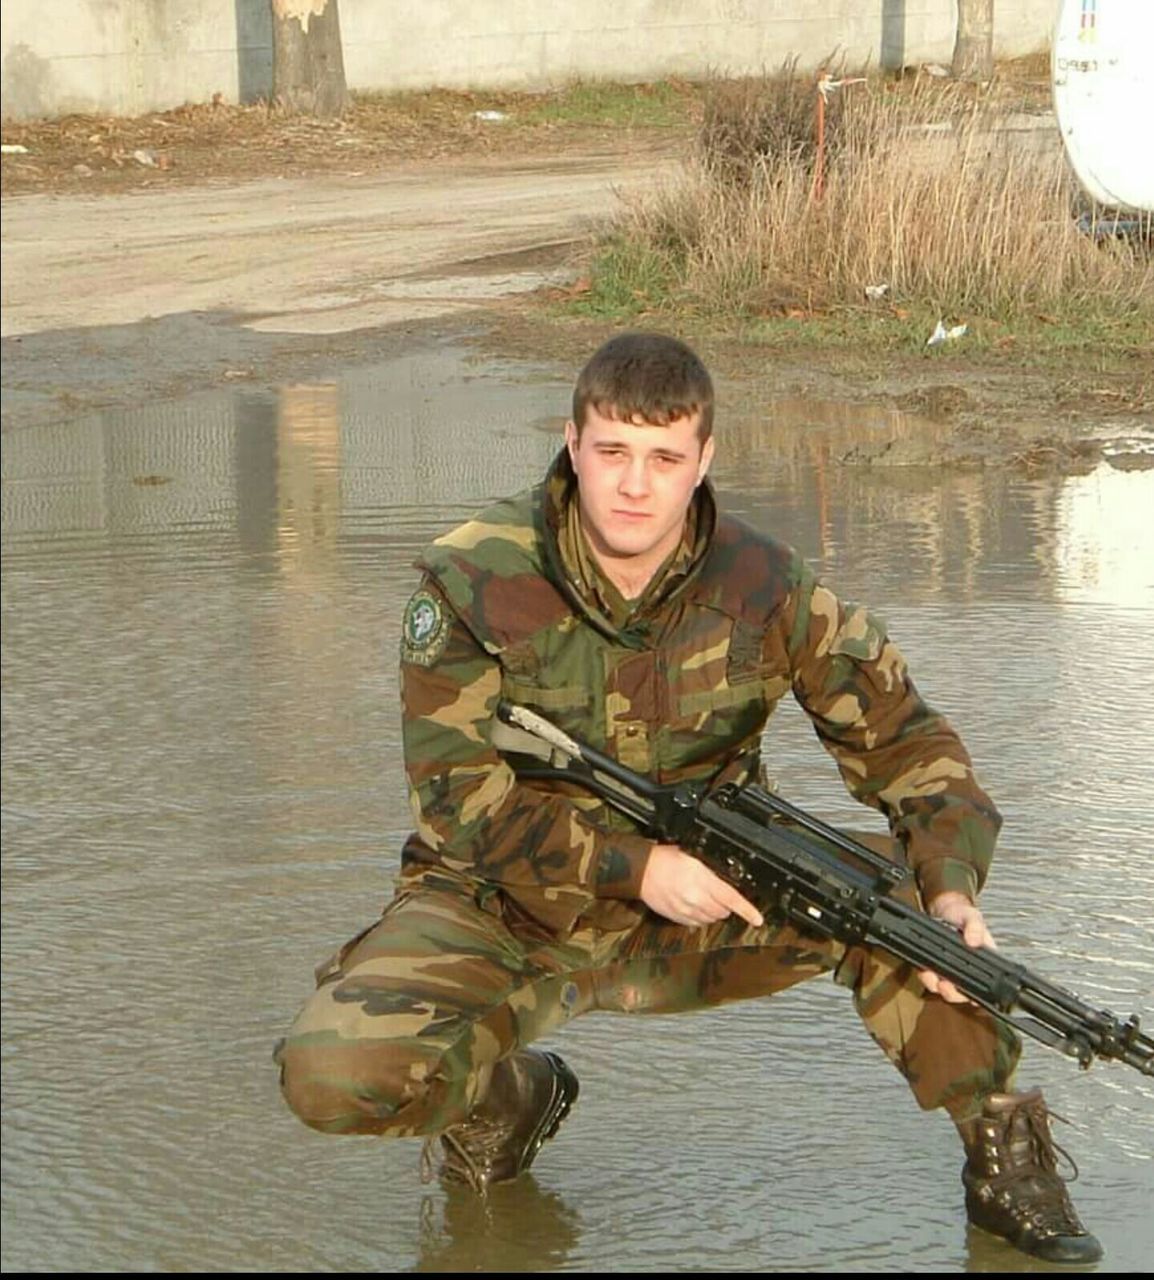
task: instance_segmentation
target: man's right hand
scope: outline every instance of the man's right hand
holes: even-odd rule
[[[678,924],[693,928],[701,928],[736,914],[756,928],[764,924],[762,913],[733,887],[719,877],[702,862],[675,845],[656,844],[651,852],[643,875],[640,893],[641,899],[654,912]]]

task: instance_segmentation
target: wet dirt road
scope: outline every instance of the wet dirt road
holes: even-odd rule
[[[0,427],[5,432],[237,386],[273,388],[288,382],[338,378],[344,371],[417,349],[428,340],[474,341],[492,356],[558,357],[575,366],[605,335],[610,321],[556,324],[528,299],[530,291],[571,280],[592,226],[634,195],[673,176],[679,161],[671,150],[612,140],[596,147],[559,149],[552,155],[405,162],[379,172],[142,190],[104,197],[29,195],[4,199],[0,283],[2,371]],[[758,396],[804,394],[902,403],[910,397],[949,404],[960,428],[928,462],[1041,456],[1078,465],[1099,455],[1105,438],[1147,466],[1152,428],[1141,381],[1088,368],[1073,377],[1084,392],[1070,410],[1046,369],[924,359],[921,343],[880,370],[821,347],[750,354],[723,332],[705,353],[716,371]],[[902,455],[885,463],[926,461]]]
[[[412,333],[476,328],[484,308],[572,275],[568,262],[596,219],[614,211],[621,194],[642,189],[672,163],[652,153],[636,155],[625,149],[552,157],[397,165],[386,173],[142,191],[102,197],[21,196],[4,200],[0,283],[3,365],[2,430],[58,423],[81,413],[163,400],[230,385],[330,376],[335,369],[406,349]]]
[[[120,325],[183,312],[214,311],[260,316],[255,327],[284,332],[337,332],[451,311],[541,281],[539,267],[509,268],[520,259],[539,264],[550,249],[584,237],[592,219],[613,209],[616,188],[636,188],[653,179],[660,162],[632,163],[620,155],[568,155],[564,159],[409,166],[381,175],[259,182],[248,185],[140,192],[100,198],[22,197],[5,201],[3,212],[2,332],[5,337],[63,328]]]

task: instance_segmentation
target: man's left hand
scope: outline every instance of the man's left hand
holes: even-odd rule
[[[928,905],[928,913],[958,929],[967,945],[974,947],[987,947],[997,949],[996,943],[979,909],[964,893],[948,891],[940,894]],[[973,1003],[953,983],[931,970],[921,970],[918,975],[926,989],[951,1003]]]

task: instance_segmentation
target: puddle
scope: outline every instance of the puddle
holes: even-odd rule
[[[774,1000],[681,1019],[582,1018],[558,1042],[582,1079],[581,1103],[527,1180],[481,1218],[418,1179],[418,1144],[336,1140],[307,1132],[281,1106],[268,1053],[308,990],[314,965],[371,920],[387,895],[409,819],[402,772],[395,662],[418,550],[485,502],[536,481],[560,444],[571,374],[551,366],[478,361],[436,346],[341,379],[261,393],[247,388],[8,434],[3,445],[3,1019],[5,1029],[3,1263],[8,1270],[415,1270],[454,1269],[947,1271],[1012,1268],[1017,1259],[965,1236],[958,1179],[960,1151],[946,1122],[922,1115],[831,984],[809,984]],[[1150,920],[1154,769],[1144,735],[1154,716],[1152,473],[1101,465],[1080,476],[846,464],[863,440],[946,439],[949,423],[852,405],[777,400],[721,415],[716,480],[728,510],[800,547],[835,588],[878,609],[905,650],[922,691],[956,722],[1007,821],[986,907],[1004,951],[1103,1007],[1154,1016]],[[1022,1084],[1042,1083],[1053,1107],[1076,1121],[1077,1203],[1118,1270],[1143,1270],[1154,1244],[1154,1091],[1130,1069],[1102,1065],[1085,1075],[1058,1054],[1030,1047]],[[871,815],[850,802],[802,714],[784,707],[766,742],[771,771],[789,797],[834,820],[870,827]]]

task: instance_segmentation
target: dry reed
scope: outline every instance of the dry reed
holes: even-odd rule
[[[877,77],[833,91],[827,116],[824,160],[814,145],[815,81],[787,67],[775,77],[719,85],[707,96],[699,148],[676,181],[631,202],[607,232],[595,281],[608,303],[635,300],[648,309],[687,311],[708,317],[809,313],[867,306],[866,286],[887,285],[883,308],[906,307],[961,319],[987,316],[1003,321],[1027,314],[1151,320],[1154,315],[1154,268],[1147,245],[1092,239],[1077,228],[1078,193],[1054,126],[1043,117],[1010,118],[991,111],[970,87],[927,80],[901,87]]]

